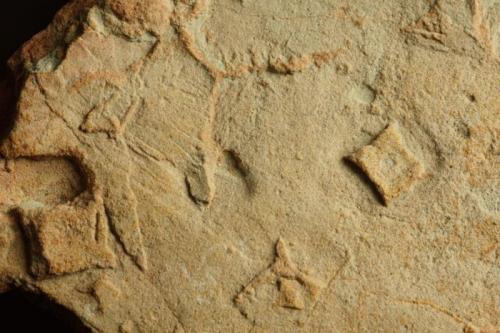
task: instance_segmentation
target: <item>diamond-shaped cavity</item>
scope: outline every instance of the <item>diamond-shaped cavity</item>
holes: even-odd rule
[[[38,278],[73,273],[93,268],[107,268],[114,267],[116,262],[114,254],[108,246],[108,233],[102,200],[86,202],[77,198],[74,205],[64,204],[51,208],[47,208],[40,204],[28,202],[19,208],[20,220],[29,244],[31,260],[31,272]]]
[[[409,190],[416,182],[424,177],[425,173],[423,165],[405,145],[399,130],[399,126],[395,123],[391,123],[372,143],[362,148],[348,158],[357,165],[371,180],[381,195],[386,205],[391,201]]]

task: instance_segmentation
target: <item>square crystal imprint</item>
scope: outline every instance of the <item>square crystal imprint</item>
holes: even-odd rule
[[[397,123],[392,122],[369,144],[363,147],[351,155],[346,158],[351,161],[359,167],[368,177],[375,186],[377,190],[383,198],[385,205],[411,189],[415,183],[425,177],[426,173],[422,164],[409,149],[405,145]]]

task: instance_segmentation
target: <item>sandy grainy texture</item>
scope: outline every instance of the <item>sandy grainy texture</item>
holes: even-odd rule
[[[74,312],[93,332],[429,332],[500,333],[500,0],[376,1],[278,0],[75,0],[62,9],[49,27],[24,45],[9,61],[18,91],[15,118],[0,146],[0,290],[18,287],[47,296]]]

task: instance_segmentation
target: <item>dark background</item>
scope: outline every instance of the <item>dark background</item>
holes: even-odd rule
[[[51,21],[56,12],[66,4],[69,0],[0,0],[0,141],[4,139],[12,126],[15,110],[16,91],[13,77],[7,67],[7,61],[10,57],[23,43],[27,41],[34,35],[45,28]]]
[[[0,141],[7,134],[12,120],[15,98],[14,83],[6,65],[8,58],[25,42],[38,32],[44,29],[50,22],[55,13],[69,1],[65,0],[15,0],[11,1],[0,1]],[[0,295],[0,328],[2,333],[24,333],[39,332],[56,333],[89,332],[77,318],[69,311],[46,298],[18,290],[14,290]]]
[[[0,295],[0,328],[2,333],[90,333],[90,330],[85,327],[75,315],[63,307],[51,301],[43,296],[31,294],[18,290],[14,290]]]
[[[5,65],[8,58],[25,42],[38,32],[44,29],[50,22],[55,13],[67,3],[67,0],[14,0],[12,1],[0,1],[0,8],[0,71],[3,75],[6,69]]]

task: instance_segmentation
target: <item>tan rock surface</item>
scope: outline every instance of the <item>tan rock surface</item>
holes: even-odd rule
[[[13,127],[0,145],[0,290],[17,287],[43,294],[75,313],[94,332],[500,332],[500,0],[377,1],[175,0],[75,0],[62,9],[49,27],[24,45],[9,61],[19,90]]]

